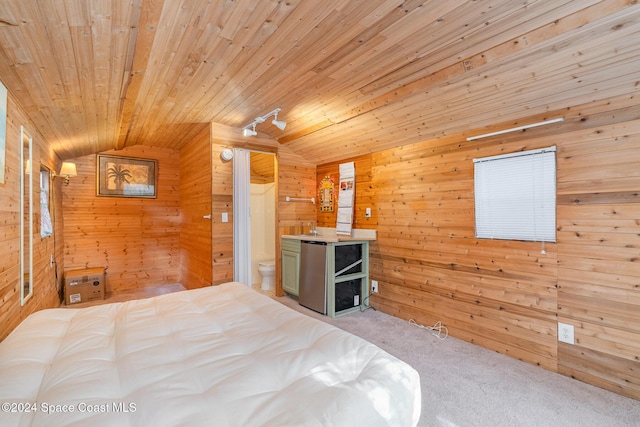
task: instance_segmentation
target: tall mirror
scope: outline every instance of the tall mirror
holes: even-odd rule
[[[20,265],[21,305],[24,305],[27,300],[32,296],[33,292],[33,227],[32,170],[33,166],[32,151],[32,138],[21,125],[20,157],[21,161],[20,187],[21,191],[20,208],[21,212],[20,221],[21,226],[20,241]]]

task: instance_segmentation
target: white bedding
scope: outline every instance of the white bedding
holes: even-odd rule
[[[413,368],[366,341],[318,320],[305,316],[237,282],[165,295],[147,299],[78,309],[51,309],[33,313],[0,344],[0,426],[250,426],[416,426],[419,417],[421,397],[418,373]]]

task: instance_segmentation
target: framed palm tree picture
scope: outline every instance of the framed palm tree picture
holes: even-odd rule
[[[114,156],[97,154],[97,196],[156,198],[157,194],[157,160]]]

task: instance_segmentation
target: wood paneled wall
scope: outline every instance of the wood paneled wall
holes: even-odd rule
[[[356,220],[363,229],[362,203],[371,203],[379,239],[371,245],[371,278],[379,281],[379,292],[371,297],[372,305],[387,313],[425,325],[440,321],[449,328],[450,335],[636,399],[640,399],[640,269],[640,198],[638,194],[640,175],[640,109],[631,96],[601,101],[528,119],[527,123],[563,115],[565,123],[469,142],[463,133],[354,158],[359,176],[370,176],[371,199],[357,200]],[[473,158],[544,147],[557,145],[557,243],[545,245],[546,254],[541,253],[541,243],[476,239],[474,232]],[[557,343],[557,321],[575,326],[576,345]],[[336,164],[318,166],[317,179],[337,173]],[[318,214],[320,224],[330,226],[333,220],[330,215]],[[485,129],[489,131],[510,128],[511,124]]]
[[[32,153],[35,172],[40,163],[58,171],[61,163],[48,144],[30,121],[13,96],[8,94],[5,160],[5,182],[0,185],[0,340],[4,339],[25,317],[38,310],[59,306],[58,290],[61,282],[61,274],[56,278],[56,268],[61,272],[64,266],[62,238],[55,239],[51,237],[41,238],[39,225],[34,226],[33,243],[33,295],[24,306],[20,306],[19,269],[20,217],[20,175],[23,170],[19,157],[20,137],[20,127],[24,126],[33,139]],[[61,180],[55,180],[52,187],[53,197],[54,233],[58,236],[62,236],[63,224],[61,216]],[[39,197],[39,175],[35,173],[32,176],[34,192],[33,200],[34,220],[39,221],[40,202]],[[55,257],[56,265],[50,266],[50,255]]]
[[[296,234],[309,231],[309,221],[317,221],[317,210],[318,204],[313,204],[307,201],[286,201],[286,197],[306,198],[317,197],[316,178],[316,166],[312,163],[306,161],[294,153],[285,145],[278,148],[278,168],[277,172],[278,180],[277,196],[278,200],[277,209],[276,269],[276,294],[280,296],[285,295],[282,290],[281,253],[281,235]]]
[[[640,400],[640,232],[640,107],[636,105],[626,108],[623,101],[611,102],[618,109],[588,116],[585,129],[574,129],[562,135],[558,158],[558,321],[574,325],[576,345],[558,343],[558,371],[564,374]]]
[[[284,146],[278,152],[278,224],[281,234],[292,234],[305,232],[309,230],[309,222],[317,220],[317,209],[316,166],[304,160]],[[286,201],[286,197],[297,198],[316,198],[316,204],[306,201]]]
[[[355,170],[356,174],[355,185],[356,190],[354,204],[353,228],[368,229],[375,229],[377,226],[377,221],[376,194],[372,185],[372,173],[371,156],[367,155],[356,158],[321,165],[317,167],[317,176],[316,189],[320,189],[321,181],[326,177],[330,177],[334,182],[334,208],[333,212],[318,212],[318,226],[325,227],[336,228],[339,185],[340,178],[339,167],[342,163],[354,162]],[[365,214],[367,208],[371,208],[371,217],[367,218]],[[318,193],[315,198],[319,198]]]
[[[203,217],[211,214],[212,207],[211,150],[211,129],[207,126],[188,144],[180,152],[180,207],[181,217],[180,240],[180,282],[188,289],[210,286],[212,282],[212,224],[210,220]]]
[[[161,149],[142,146],[132,146],[120,151],[109,151],[105,154],[158,160],[157,199],[140,198],[96,197],[96,154],[75,159],[79,177],[72,178],[70,184],[63,188],[64,240],[65,250],[65,270],[92,267],[107,267],[107,292],[128,290],[179,282],[180,276],[180,204],[179,152],[168,149]]]

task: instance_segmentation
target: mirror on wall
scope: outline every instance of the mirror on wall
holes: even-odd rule
[[[21,163],[20,195],[21,193],[20,206],[21,215],[20,218],[21,231],[20,236],[20,285],[21,291],[20,296],[21,306],[33,295],[33,270],[32,266],[33,260],[33,223],[32,172],[33,168],[32,149],[32,138],[21,125],[20,157]]]

